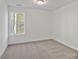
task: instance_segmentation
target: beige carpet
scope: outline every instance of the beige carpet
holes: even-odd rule
[[[65,46],[53,40],[48,40],[44,41],[34,42],[31,43],[21,44],[9,46],[8,47],[6,51],[2,57],[1,59],[77,59],[77,52],[76,51]]]

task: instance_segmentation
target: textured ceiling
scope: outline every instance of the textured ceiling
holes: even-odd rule
[[[45,10],[49,10],[50,11],[61,7],[62,6],[63,6],[72,2],[76,0],[48,0],[48,2],[46,4],[42,5],[40,5],[34,4],[33,0],[7,0],[8,5],[12,6],[16,6],[29,8],[40,9]]]

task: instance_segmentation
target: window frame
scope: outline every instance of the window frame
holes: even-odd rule
[[[15,12],[14,15],[15,13],[14,18],[15,21],[14,26],[14,31],[15,35],[21,35],[25,34],[25,13],[23,12]],[[23,33],[16,33],[16,23],[17,19],[16,21],[17,15],[18,14],[23,14],[24,19],[23,17],[24,21],[24,27],[23,25],[24,29]]]

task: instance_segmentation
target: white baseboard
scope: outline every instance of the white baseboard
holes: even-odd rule
[[[26,43],[35,41],[46,40],[52,39],[57,41],[62,44],[75,50],[78,51],[77,48],[74,47],[70,45],[66,44],[66,43],[56,39],[57,38],[43,38],[41,39],[30,39],[26,41],[16,42],[9,43],[9,45],[18,44],[22,43]]]
[[[54,40],[66,46],[75,50],[76,51],[78,51],[78,49],[71,45],[66,44],[66,43],[56,39],[57,38],[51,38]]]
[[[2,49],[2,51],[0,53],[0,59],[1,59],[2,56],[5,52],[7,48],[7,47],[6,45],[4,49]]]
[[[8,45],[18,44],[22,43],[26,43],[36,41],[47,40],[52,39],[50,38],[43,38],[41,39],[34,39],[30,40],[30,39],[26,41],[16,42],[8,43]]]

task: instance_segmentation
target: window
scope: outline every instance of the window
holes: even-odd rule
[[[25,17],[24,13],[15,13],[15,17],[14,20],[15,18],[14,24],[15,22],[14,26],[14,30],[15,34],[24,34],[25,30]]]
[[[14,12],[16,13],[11,13],[11,28],[10,26],[11,30],[11,34],[16,34],[17,35],[26,33],[25,32],[25,14],[23,13],[18,13]]]

